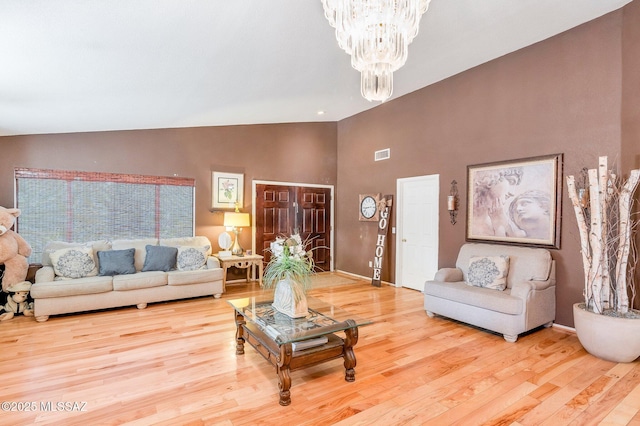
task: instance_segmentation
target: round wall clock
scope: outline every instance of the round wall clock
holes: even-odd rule
[[[379,194],[360,194],[359,213],[359,221],[378,221],[378,208]]]

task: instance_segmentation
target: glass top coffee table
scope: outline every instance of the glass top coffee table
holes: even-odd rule
[[[279,380],[280,398],[279,405],[287,405],[291,404],[290,392],[291,382],[290,371],[334,359],[344,358],[345,380],[352,383],[355,379],[355,370],[356,360],[353,348],[358,340],[358,327],[371,324],[369,320],[358,317],[342,309],[311,297],[307,297],[309,311],[307,316],[294,319],[275,310],[271,305],[273,300],[263,296],[229,300],[228,303],[234,308],[235,320],[237,328],[236,337],[236,355],[244,355],[244,342],[248,343],[268,361],[275,366]]]

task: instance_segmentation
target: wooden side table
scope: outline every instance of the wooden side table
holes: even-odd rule
[[[223,290],[226,290],[227,270],[230,267],[234,267],[243,269],[247,269],[246,280],[248,283],[251,279],[255,280],[251,273],[254,265],[258,267],[258,279],[260,287],[262,287],[263,263],[263,256],[259,255],[232,256],[224,257],[218,256],[217,254],[213,254],[219,261],[223,270]]]
[[[36,273],[43,265],[39,263],[30,263],[29,266],[26,278],[25,280],[31,282],[32,284],[35,283],[35,275]]]

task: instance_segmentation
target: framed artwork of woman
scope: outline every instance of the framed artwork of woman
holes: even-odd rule
[[[522,245],[533,245],[556,249],[560,247],[560,213],[563,157],[561,153],[546,156],[467,166],[467,189],[468,193],[466,237],[467,241],[491,241]]]

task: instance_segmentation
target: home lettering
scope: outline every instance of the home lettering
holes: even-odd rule
[[[380,219],[378,225],[378,232],[376,244],[375,253],[373,264],[373,268],[372,285],[378,287],[382,286],[381,285],[382,262],[386,240],[386,235],[388,226],[390,210],[392,203],[392,195],[385,195],[379,204],[380,214]]]

